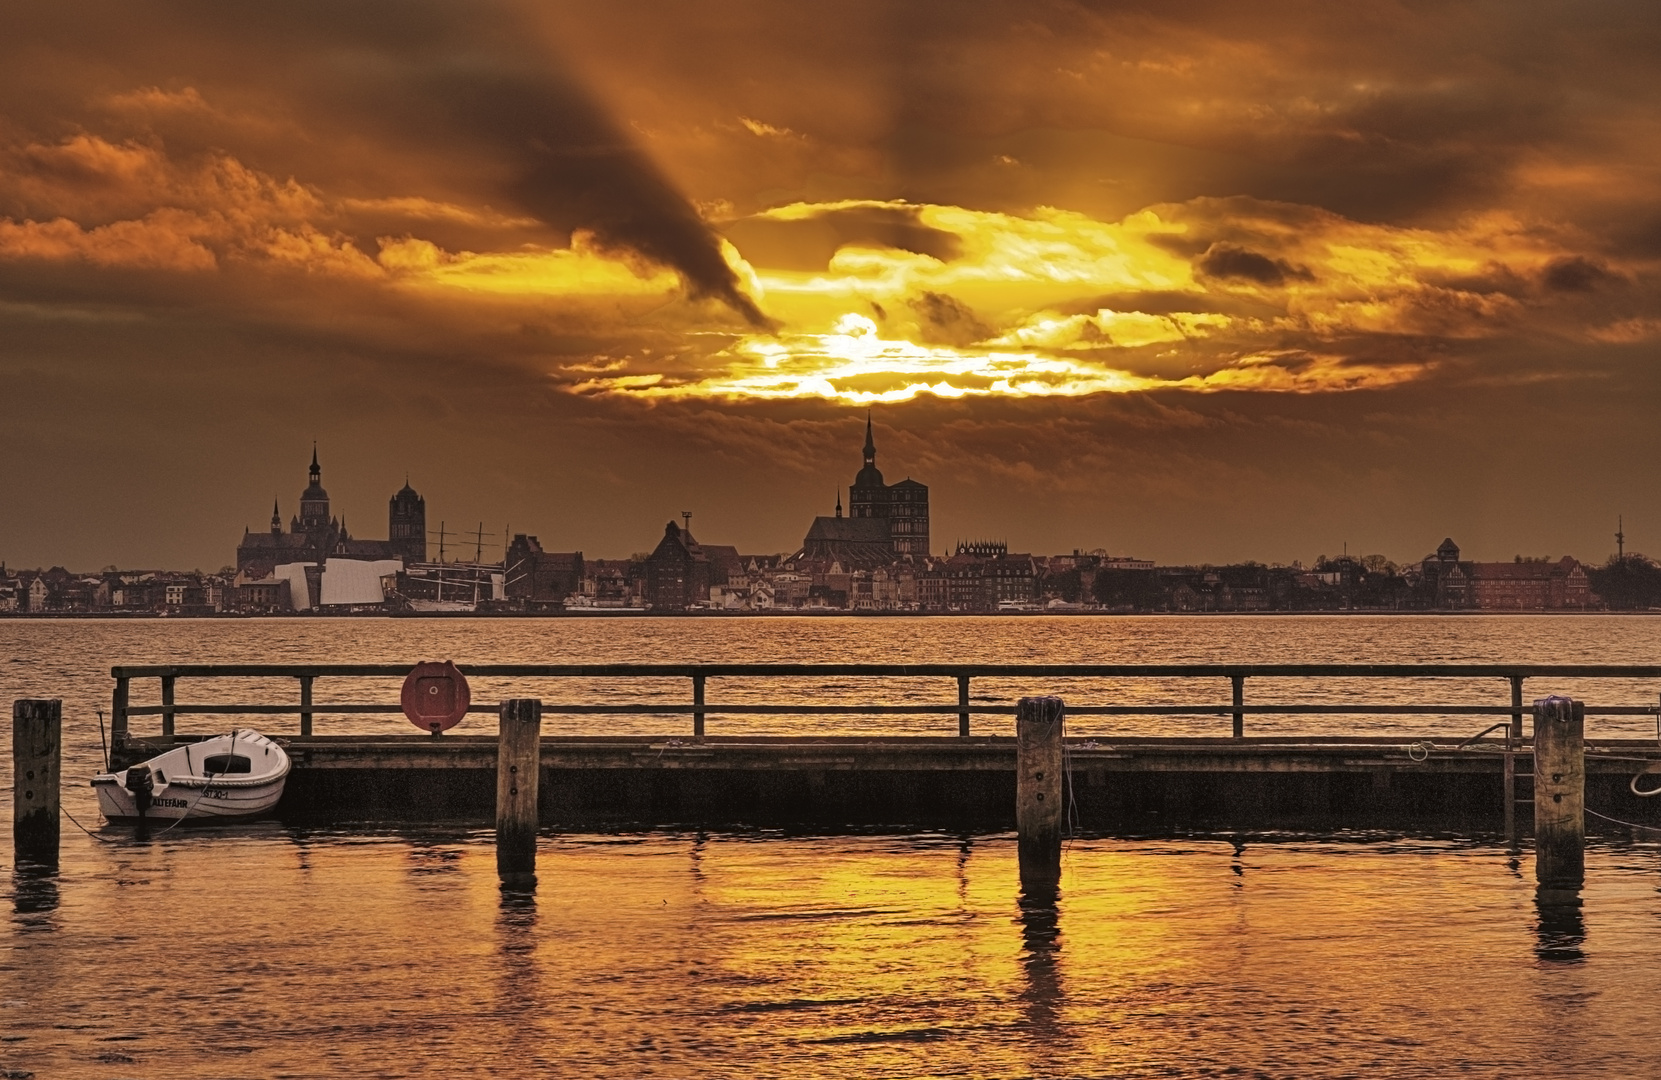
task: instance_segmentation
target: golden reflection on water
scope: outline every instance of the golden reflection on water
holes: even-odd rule
[[[1010,837],[806,837],[658,834],[544,837],[535,892],[501,890],[487,833],[307,834],[262,826],[108,846],[70,839],[58,879],[12,877],[0,968],[0,1066],[51,1076],[943,1076],[1140,1076],[1262,1071],[1269,1075],[1500,1076],[1550,1063],[1552,1075],[1615,1076],[1648,1046],[1648,1017],[1661,985],[1661,859],[1651,846],[1591,852],[1584,896],[1537,896],[1528,859],[1472,845],[1230,839],[1072,841],[1057,890],[1021,889]],[[1551,1026],[1565,1009],[1585,1038],[1558,1042]]]

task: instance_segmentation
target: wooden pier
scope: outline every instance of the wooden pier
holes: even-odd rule
[[[1214,716],[1229,726],[1215,737],[1164,738],[1069,735],[1063,742],[1063,826],[1074,829],[1155,832],[1192,829],[1298,828],[1500,833],[1514,838],[1526,830],[1534,749],[1525,725],[1524,687],[1542,697],[1571,678],[1661,681],[1661,666],[1562,665],[463,665],[464,675],[519,684],[608,686],[583,701],[540,700],[539,716],[641,716],[693,721],[677,734],[540,736],[534,790],[537,819],[547,825],[1007,828],[1017,823],[1017,702],[973,697],[972,682],[995,679],[1062,684],[1069,729],[1082,719],[1105,716]],[[113,763],[118,768],[194,736],[176,729],[213,718],[212,731],[259,717],[292,719],[259,727],[286,743],[295,763],[279,813],[295,822],[489,820],[499,808],[497,736],[316,733],[319,717],[333,728],[349,726],[353,715],[398,713],[390,701],[331,702],[317,691],[341,680],[400,680],[412,665],[188,665],[114,668]],[[1245,686],[1285,680],[1477,680],[1500,691],[1492,702],[1247,701]],[[1584,805],[1613,818],[1661,827],[1661,799],[1639,799],[1627,787],[1634,773],[1661,759],[1655,740],[1586,741]],[[710,692],[733,680],[813,679],[858,684],[862,698],[897,678],[936,680],[956,701],[831,703],[748,700],[725,705]],[[1248,735],[1247,718],[1263,715],[1391,715],[1429,715],[1470,725],[1430,739]],[[760,716],[903,718],[921,733],[875,737],[836,735],[755,736],[719,734],[721,717]],[[1122,704],[1082,699],[1074,680],[1152,680],[1229,695],[1225,701]],[[297,694],[286,703],[181,699],[178,690],[273,678],[293,681]],[[678,702],[625,692],[643,680],[685,679],[690,693]],[[1585,715],[1655,715],[1655,705],[1588,703]],[[149,704],[133,702],[134,683],[158,682]],[[150,716],[160,730],[138,731],[134,721]],[[471,712],[497,714],[500,705],[480,703]],[[1593,818],[1592,832],[1614,828]]]

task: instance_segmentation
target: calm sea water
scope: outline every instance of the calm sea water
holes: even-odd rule
[[[1580,904],[1539,903],[1527,852],[1516,857],[1486,839],[1250,836],[1150,840],[1101,836],[1069,842],[1059,895],[1021,895],[1012,837],[629,833],[544,836],[535,896],[500,892],[489,833],[475,828],[303,831],[269,823],[135,840],[129,831],[99,828],[90,789],[67,785],[65,804],[102,842],[66,826],[61,874],[0,879],[0,1067],[50,1077],[571,1076],[575,1077],[1072,1076],[1463,1076],[1620,1077],[1654,1075],[1651,1020],[1661,983],[1661,847],[1642,843],[1594,847]],[[5,696],[63,697],[66,710],[66,783],[99,767],[96,708],[108,706],[109,664],[173,661],[731,661],[1654,661],[1661,653],[1661,621],[1643,618],[992,619],[987,619],[0,623]],[[1071,701],[1188,700],[1199,688],[1080,684],[1063,689]],[[1499,685],[1394,687],[1402,701],[1506,700]],[[1654,685],[1537,687],[1616,705],[1654,702]],[[715,718],[710,730],[848,730],[843,721]],[[798,686],[804,700],[876,700],[885,695],[849,682]],[[1473,722],[1364,720],[1366,730],[1459,734]],[[388,700],[393,686],[345,684],[318,700]],[[711,685],[711,702],[779,698],[758,687]],[[1219,730],[1208,719],[1133,721],[1143,731]],[[1644,718],[1594,721],[1594,734],[1653,734]],[[1323,731],[1311,717],[1250,719],[1259,730]],[[529,687],[550,700],[577,700],[600,687]],[[1293,700],[1309,686],[1252,687],[1256,700]],[[950,718],[882,721],[889,731],[955,724]],[[684,718],[635,718],[636,730],[672,731]],[[917,686],[916,700],[951,701],[951,685]],[[989,699],[1056,687],[976,686]],[[362,720],[329,718],[319,730],[361,730]],[[528,688],[476,685],[476,701]],[[0,806],[10,833],[9,759]],[[684,698],[685,684],[643,691]],[[182,685],[181,699],[215,694]]]

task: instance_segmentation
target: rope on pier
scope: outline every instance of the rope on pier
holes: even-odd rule
[[[1065,837],[1069,839],[1076,838],[1081,830],[1081,821],[1076,802],[1076,795],[1074,767],[1071,749],[1064,738],[1062,744],[1063,774],[1066,788],[1065,827]]]
[[[1629,785],[1630,789],[1635,796],[1647,798],[1661,794],[1661,783],[1648,790],[1640,789],[1639,781],[1643,776],[1654,774],[1661,765],[1661,761],[1652,761],[1642,770],[1634,775]]]
[[[1423,740],[1408,744],[1404,748],[1410,759],[1416,762],[1423,762],[1427,760],[1432,752],[1440,749],[1433,741]]]
[[[1661,833],[1661,827],[1640,824],[1631,822],[1605,815],[1589,808],[1583,808],[1585,813],[1612,823],[1632,828]]]
[[[1661,762],[1652,762],[1633,777],[1629,784],[1629,788],[1634,795],[1643,798],[1655,796],[1661,793],[1661,783],[1648,790],[1640,789],[1639,781],[1643,776],[1654,773]],[[1656,713],[1656,728],[1657,744],[1661,747],[1661,707],[1658,707]]]

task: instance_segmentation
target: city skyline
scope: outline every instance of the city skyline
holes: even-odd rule
[[[1102,547],[1171,563],[1305,560],[1348,548],[1410,561],[1447,534],[1484,559],[1567,552],[1600,562],[1621,517],[1631,550],[1661,553],[1655,344],[1661,339],[1658,16],[1644,5],[1611,4],[1593,21],[1556,5],[1344,6],[839,3],[796,12],[742,0],[686,8],[550,3],[299,5],[252,12],[177,2],[115,7],[85,2],[19,12],[0,52],[0,367],[10,406],[0,453],[0,556],[14,565],[213,565],[225,530],[265,521],[270,493],[288,491],[292,449],[318,439],[340,468],[331,493],[352,519],[370,511],[408,473],[442,519],[539,534],[550,549],[638,552],[682,509],[743,551],[787,551],[845,478],[845,434],[871,407],[888,453],[931,484],[935,538],[995,536],[1036,552]]]
[[[501,562],[516,538],[540,541],[534,527],[518,528],[505,516],[499,533],[491,529],[489,519],[480,519],[475,530],[441,516],[426,517],[426,496],[413,487],[409,473],[389,499],[389,524],[381,530],[376,515],[359,515],[357,529],[349,531],[349,513],[323,487],[319,447],[314,441],[304,489],[285,506],[281,492],[274,496],[269,520],[259,526],[245,525],[231,570],[257,563],[255,576],[268,575],[275,563],[295,559],[323,560],[331,555],[353,559],[399,559],[405,562]],[[1436,548],[1416,557],[1375,550],[1343,541],[1336,550],[1283,559],[1255,556],[1170,562],[1100,544],[1078,544],[1053,550],[1012,544],[1003,533],[935,535],[939,546],[929,543],[929,490],[908,472],[898,488],[920,492],[921,535],[914,543],[898,539],[885,561],[909,554],[942,558],[986,545],[1043,557],[1082,553],[1146,561],[1151,565],[1200,567],[1256,564],[1279,567],[1312,566],[1322,559],[1382,559],[1404,567],[1436,555]],[[726,545],[749,556],[813,555],[815,537],[828,541],[821,523],[871,516],[869,491],[860,496],[860,483],[883,484],[881,471],[867,481],[877,457],[873,421],[868,414],[864,422],[863,468],[851,483],[835,487],[833,513],[812,515],[804,549],[800,541],[772,549]],[[1508,557],[1466,549],[1465,555],[1489,562],[1551,560],[1566,554],[1590,565],[1601,565],[1603,558],[1572,552],[1552,554],[1516,550]],[[587,550],[581,545],[545,543],[541,550],[567,548],[605,560],[643,559],[662,536],[656,529],[649,544],[623,552]],[[1635,547],[1622,517],[1617,515],[1611,557],[1649,558]],[[690,529],[696,511],[681,510],[668,515]],[[128,564],[125,569],[183,570],[183,566]],[[819,554],[849,562],[833,544]],[[25,563],[0,557],[0,567],[28,569]],[[45,561],[32,569],[71,565],[60,559]],[[698,530],[725,541],[724,532],[709,533],[701,519]],[[210,572],[211,561],[193,567],[195,572]],[[364,536],[377,531],[388,532],[388,538]],[[855,508],[860,497],[868,503],[864,509]],[[103,570],[117,569],[121,564],[106,563]]]

